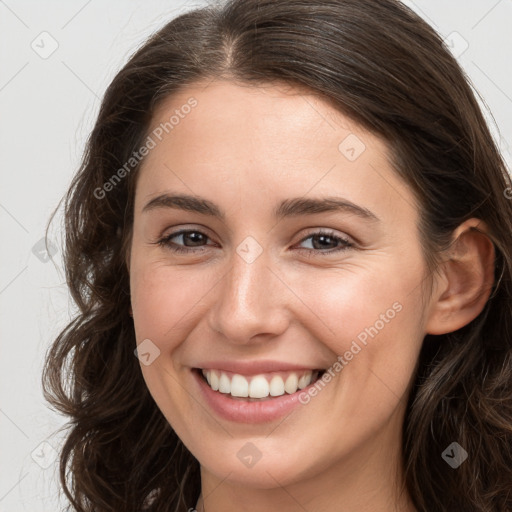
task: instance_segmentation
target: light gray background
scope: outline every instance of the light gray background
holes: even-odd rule
[[[40,382],[43,356],[52,341],[73,315],[62,269],[59,226],[61,217],[57,217],[49,237],[56,250],[52,261],[45,261],[45,254],[33,249],[43,236],[50,213],[58,204],[79,164],[85,141],[98,112],[101,97],[109,82],[143,40],[177,14],[205,1],[139,0],[102,2],[98,0],[44,1],[0,0],[0,226],[2,239],[0,257],[0,322],[2,350],[0,361],[0,512],[53,511],[62,509],[66,502],[58,499],[58,463],[55,456],[63,437],[55,432],[67,420],[48,409],[43,399]],[[497,123],[492,129],[510,166],[512,158],[512,0],[415,0],[405,1],[445,37],[489,109],[488,119]],[[50,55],[45,55],[57,44],[57,49]]]

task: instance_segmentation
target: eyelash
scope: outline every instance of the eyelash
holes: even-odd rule
[[[316,232],[311,233],[300,241],[299,244],[313,237],[325,236],[331,238],[335,241],[341,242],[343,246],[325,251],[314,249],[296,249],[300,252],[304,252],[310,255],[313,253],[324,255],[328,255],[346,250],[355,246],[347,239],[340,237],[329,231],[320,230]],[[169,234],[153,243],[155,244],[168,249],[176,253],[190,253],[203,252],[203,249],[185,248],[170,242],[171,239],[183,234],[198,233],[208,238],[206,234],[198,230],[185,229]]]

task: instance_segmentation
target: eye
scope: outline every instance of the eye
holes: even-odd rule
[[[321,255],[327,255],[348,249],[354,246],[348,239],[338,236],[333,232],[321,230],[310,234],[299,242],[303,243],[308,240],[312,240],[311,244],[313,248],[300,248],[299,251],[306,251],[308,254],[317,253]],[[327,251],[321,249],[330,249],[327,246],[335,244],[334,248]]]
[[[165,247],[177,253],[187,253],[202,252],[203,249],[195,249],[192,247],[201,247],[201,243],[209,239],[205,233],[197,230],[187,230],[183,229],[170,234],[156,241],[155,243],[160,246]],[[183,242],[187,241],[191,241],[192,244],[190,248],[186,246],[178,245],[170,240],[175,238],[181,238]]]

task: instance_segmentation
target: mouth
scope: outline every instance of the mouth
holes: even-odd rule
[[[284,371],[278,371],[252,375],[244,375],[223,370],[195,368],[193,370],[203,382],[207,384],[212,391],[223,394],[234,400],[246,402],[260,402],[273,400],[284,395],[293,395],[318,381],[326,371],[325,369]]]

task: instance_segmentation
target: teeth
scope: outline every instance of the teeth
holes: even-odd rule
[[[224,393],[230,393],[231,391],[231,383],[229,378],[225,373],[221,373],[219,381],[219,392]]]
[[[252,398],[266,398],[269,394],[269,384],[267,380],[264,376],[259,375],[254,377],[253,377],[250,383],[249,390],[249,396]],[[247,380],[243,377],[240,377],[244,380]]]
[[[282,378],[278,376],[275,376],[271,379],[269,389],[271,397],[272,396],[280,396],[284,394],[285,392],[285,386],[284,382]]]
[[[305,388],[306,386],[310,384],[311,380],[311,372],[309,372],[306,374],[301,376],[298,381],[298,388],[301,389]]]
[[[249,387],[248,383],[246,379],[240,375],[234,375],[231,380],[231,384],[230,391],[232,396],[243,397],[249,397]],[[251,396],[253,396],[252,394],[251,392]]]
[[[295,372],[286,372],[285,376],[282,373],[259,375],[248,377],[238,374],[227,374],[221,370],[201,370],[211,388],[216,391],[236,397],[263,398],[270,396],[276,397],[286,394],[291,394],[307,386],[318,377],[318,371],[313,372],[310,370],[299,373]]]
[[[209,383],[212,389],[216,391],[219,389],[219,378],[216,372],[208,372],[207,377],[208,379],[208,375],[210,379]]]
[[[291,394],[297,391],[298,387],[298,378],[297,374],[293,373],[291,373],[287,378],[285,383],[284,386],[285,391],[289,394]]]

